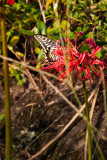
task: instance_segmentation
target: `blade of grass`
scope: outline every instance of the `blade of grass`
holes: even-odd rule
[[[101,160],[106,160],[102,151],[99,144],[98,143],[98,142],[94,133],[93,131],[93,137],[96,144],[96,146],[98,150],[101,157]]]

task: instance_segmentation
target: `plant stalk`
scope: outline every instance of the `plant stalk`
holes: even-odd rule
[[[88,160],[92,160],[92,154],[91,141],[91,129],[89,121],[90,121],[89,118],[89,114],[88,101],[87,97],[86,88],[85,81],[83,81],[83,88],[84,96],[86,111],[87,123],[88,137]]]
[[[4,76],[5,92],[5,116],[6,132],[6,160],[11,160],[11,118],[10,103],[10,99],[9,84],[9,78],[8,65],[8,61],[4,59],[3,62]],[[1,26],[2,38],[2,42],[3,56],[8,57],[7,48],[6,32],[5,27],[5,22],[4,9],[3,2],[4,1],[0,0],[0,4],[1,18]]]

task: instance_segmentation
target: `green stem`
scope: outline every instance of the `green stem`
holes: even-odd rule
[[[100,147],[100,145],[99,145],[94,133],[93,132],[93,137],[96,144],[96,146],[100,154],[101,158],[101,160],[106,160]]]
[[[83,81],[83,88],[84,96],[86,111],[87,123],[88,137],[88,160],[92,160],[92,155],[91,142],[91,129],[89,121],[89,113],[88,102],[87,97],[86,88],[85,81]]]
[[[107,91],[106,90],[105,79],[103,75],[103,90],[104,100],[105,114],[105,128],[107,132]]]
[[[5,114],[6,130],[6,160],[11,160],[11,120],[10,105],[10,99],[9,84],[8,66],[8,62],[7,60],[3,60],[4,73],[4,77],[5,91]],[[1,7],[0,8],[2,18],[1,19],[1,24],[2,40],[3,56],[8,57],[7,48],[6,32],[5,27],[4,9],[3,5],[2,0],[0,0]]]
[[[82,106],[82,105],[79,99],[73,86],[73,83],[71,79],[71,82],[67,80],[68,81],[66,81],[69,86],[71,89],[74,95],[77,102],[80,107]]]

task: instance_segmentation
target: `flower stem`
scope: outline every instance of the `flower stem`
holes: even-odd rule
[[[6,125],[6,160],[11,160],[11,120],[10,105],[10,98],[9,85],[9,81],[8,68],[8,64],[7,60],[4,59],[3,62],[4,72],[4,76],[5,92],[5,119],[6,123],[5,121]],[[0,4],[1,18],[1,24],[2,40],[3,56],[8,57],[7,48],[6,32],[5,27],[4,9],[3,3],[2,0],[0,0]]]
[[[106,84],[105,79],[103,74],[103,92],[104,100],[105,114],[105,128],[107,132],[107,95],[106,86],[105,82]]]
[[[89,115],[88,102],[87,96],[86,89],[85,81],[83,81],[83,88],[84,96],[86,111],[87,123],[88,137],[88,160],[92,160],[92,154],[91,141],[91,129],[89,121]]]

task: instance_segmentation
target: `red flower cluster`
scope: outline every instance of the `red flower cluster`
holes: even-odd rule
[[[95,71],[93,72],[100,77],[101,77],[101,75],[100,66],[103,70],[105,67],[106,63],[105,63],[97,57],[95,56],[97,52],[101,50],[101,47],[97,46],[96,46],[95,42],[91,38],[87,39],[80,44],[78,48],[77,45],[77,38],[78,34],[81,35],[84,33],[82,32],[78,32],[75,37],[74,42],[74,46],[73,44],[69,38],[65,38],[65,42],[67,42],[67,46],[62,47],[58,44],[60,40],[57,40],[56,45],[57,49],[54,51],[53,51],[55,55],[58,55],[59,57],[58,61],[54,62],[48,66],[40,69],[44,70],[51,69],[55,69],[58,73],[59,71],[59,78],[65,78],[67,75],[67,71],[70,75],[71,72],[75,70],[77,76],[81,81],[89,79],[91,85],[91,71]],[[91,52],[90,54],[88,50],[84,51],[84,53],[80,53],[79,50],[82,45],[86,43],[88,43],[88,44],[90,48],[90,52]]]
[[[10,5],[13,5],[15,1],[16,0],[7,0],[6,3]]]

